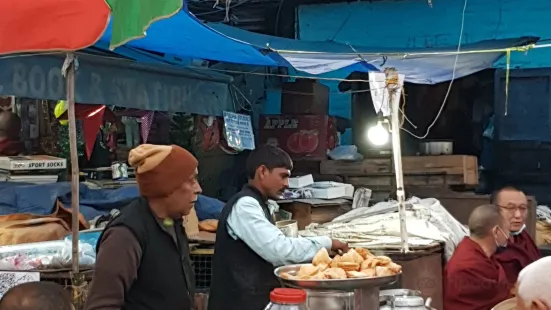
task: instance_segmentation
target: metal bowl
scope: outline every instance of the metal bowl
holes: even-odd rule
[[[350,291],[358,289],[385,286],[396,282],[401,273],[392,276],[380,277],[361,278],[337,279],[311,280],[295,280],[285,279],[280,277],[280,273],[288,273],[295,276],[299,269],[303,264],[297,264],[295,265],[289,265],[276,268],[274,272],[284,286],[303,289],[320,290],[346,290]]]
[[[380,291],[379,295],[382,297],[391,296],[422,296],[420,291],[407,289],[387,289],[389,290],[384,290]]]
[[[284,221],[279,221],[275,223],[277,228],[278,228],[282,231],[284,235],[288,237],[297,238],[299,235],[298,222],[295,220],[282,220]]]

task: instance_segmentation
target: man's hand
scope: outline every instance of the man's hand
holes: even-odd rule
[[[349,247],[348,244],[335,239],[333,239],[332,242],[332,246],[331,250],[337,252],[340,250],[340,251],[347,252],[349,251]]]
[[[547,303],[543,300],[541,300],[537,299],[539,300],[534,300],[532,303],[532,309],[537,310],[549,310],[551,309],[549,305],[547,305]]]
[[[510,293],[510,297],[516,297],[518,288],[518,282],[517,282],[514,287],[511,288]]]

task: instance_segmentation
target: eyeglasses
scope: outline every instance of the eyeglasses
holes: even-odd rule
[[[527,213],[528,208],[527,205],[508,205],[504,206],[498,205],[501,209],[507,212],[513,214],[517,212],[515,211],[519,211],[522,215],[523,214]]]

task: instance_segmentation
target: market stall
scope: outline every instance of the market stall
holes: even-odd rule
[[[82,23],[87,25],[83,28],[76,27],[76,33],[68,33],[59,28],[54,29],[41,27],[46,24],[53,24],[46,20],[42,21],[46,14],[38,14],[33,21],[39,24],[27,23],[22,25],[16,21],[26,20],[33,15],[32,12],[39,12],[44,10],[37,10],[36,5],[41,5],[45,11],[60,12],[53,2],[48,2],[35,3],[33,8],[19,2],[11,2],[5,1],[2,8],[13,13],[9,15],[14,19],[5,19],[2,27],[3,43],[0,50],[0,54],[13,54],[31,51],[47,51],[51,50],[74,51],[92,45],[104,31],[109,17],[110,10],[106,4],[98,1],[81,2],[79,6],[71,6],[72,12],[64,16],[55,23],[59,27],[66,27],[63,22],[73,19],[70,24],[75,25]],[[73,287],[79,287],[83,281],[79,273],[79,196],[78,159],[76,147],[75,108],[75,57],[73,53],[68,53],[62,65],[62,70],[57,71],[58,83],[57,89],[61,96],[66,90],[66,97],[68,104],[68,112],[72,181],[72,249],[70,253],[72,267]],[[35,29],[41,28],[39,36],[31,40],[23,36],[15,37],[14,35],[19,33],[28,27],[32,29],[23,32],[36,34]],[[7,95],[17,95],[15,91],[9,89]],[[59,42],[59,33],[66,34]],[[45,89],[32,88],[33,90],[45,91]],[[23,73],[20,67],[16,74]],[[38,27],[32,28],[36,25],[43,25]]]
[[[70,53],[65,55],[27,56],[24,63],[16,59],[0,59],[1,65],[7,69],[0,74],[1,91],[10,95],[57,100],[64,99],[67,91],[69,134],[70,139],[71,193],[65,196],[65,203],[70,200],[72,215],[72,237],[59,242],[49,244],[41,258],[35,261],[30,253],[26,262],[38,263],[29,267],[57,268],[54,257],[70,258],[63,263],[71,265],[72,284],[79,289],[88,275],[80,271],[91,266],[85,253],[92,253],[79,233],[80,219],[86,189],[79,184],[80,175],[76,145],[76,114],[75,99],[91,104],[113,105],[150,111],[185,111],[203,115],[224,117],[225,123],[237,127],[242,120],[250,130],[251,122],[250,117],[229,112],[235,110],[228,91],[228,77],[209,77],[200,82],[184,76],[176,69],[162,69],[110,60],[93,55],[73,52],[94,44],[102,36],[95,48],[102,50],[113,35],[104,31],[107,23],[105,7],[100,5],[93,33],[89,34],[90,41],[84,42],[77,36],[79,45],[62,48]],[[312,279],[306,286],[291,279],[286,284],[313,290],[317,288],[348,294],[357,289],[356,305],[360,307],[373,307],[378,300],[379,287],[395,282],[400,272],[408,288],[421,290],[430,297],[438,298],[438,282],[430,294],[422,287],[409,286],[418,282],[418,278],[410,272],[419,266],[414,263],[406,265],[418,257],[429,257],[432,264],[440,257],[440,243],[445,244],[443,252],[448,257],[455,241],[443,237],[442,223],[456,225],[442,212],[433,215],[434,201],[429,209],[419,201],[406,201],[403,162],[400,149],[398,105],[404,77],[393,69],[375,76],[386,99],[376,105],[382,114],[376,130],[369,135],[380,141],[389,139],[388,129],[390,125],[393,154],[392,167],[384,177],[397,191],[397,202],[387,209],[380,207],[383,219],[371,214],[373,208],[362,214],[362,206],[351,206],[349,201],[331,201],[334,206],[323,205],[303,199],[343,199],[350,185],[342,186],[313,187],[310,192],[344,191],[344,195],[313,197],[294,197],[280,204],[305,228],[304,235],[337,235],[359,247],[363,245],[378,253],[372,257],[395,256],[394,262],[402,264],[400,270],[390,275],[379,274],[363,275],[354,280],[341,278],[342,282],[326,283],[325,279]],[[291,105],[284,107],[294,117],[264,116],[266,130],[294,129],[284,133],[283,144],[273,135],[263,137],[266,143],[275,141],[296,156],[307,155],[323,159],[337,144],[337,121],[327,114],[327,101],[320,111],[313,105],[307,109],[307,117]],[[217,48],[215,55],[202,45],[196,49],[207,51],[203,55],[185,45],[185,55],[179,45],[190,38],[181,38],[183,31],[172,32],[168,35],[134,42],[127,53],[140,54],[144,57],[151,57],[148,53],[138,51],[143,49],[161,52],[174,51],[185,56],[235,62],[271,66],[301,62],[300,52],[282,50],[283,60],[272,50],[235,40],[233,49],[221,44],[225,49],[221,53]],[[199,23],[186,12],[175,8],[177,13],[173,18],[203,32],[205,45],[219,43],[226,38]],[[340,69],[352,64],[370,70],[376,69],[356,53],[350,53],[350,47],[338,46],[339,55],[346,49],[349,59],[339,64]],[[1,53],[13,53],[39,49],[24,47],[0,46]],[[373,237],[373,219],[385,222],[384,231]],[[18,264],[18,249],[6,249],[10,260]],[[225,126],[226,141],[231,142],[233,138],[231,126]],[[316,124],[317,128],[297,128],[299,122]],[[436,217],[436,223],[429,229],[415,224],[431,222]],[[239,149],[255,148],[251,131],[247,141],[253,144]],[[210,124],[204,130],[209,133],[217,132],[220,136],[221,127],[209,130]],[[312,211],[321,206],[330,212],[320,212],[322,216]],[[353,225],[369,227],[368,232],[359,230]],[[494,51],[490,58],[498,57],[504,51]],[[155,42],[161,42],[165,50],[155,48]],[[389,261],[373,267],[388,268]],[[354,268],[350,271],[359,272],[372,268]],[[284,207],[286,203],[304,205],[296,207]],[[153,27],[149,34],[159,33],[159,28]],[[59,50],[59,46],[50,47],[39,50]],[[315,89],[323,88],[309,83],[305,84]],[[393,236],[382,238],[390,229]],[[210,254],[199,250],[192,255]],[[212,241],[199,240],[198,244],[212,243]],[[366,254],[362,261],[353,264],[360,264],[368,259]],[[455,236],[462,236],[463,231],[459,230]],[[299,272],[301,267],[288,271]],[[67,251],[67,243],[73,246]],[[213,109],[212,101],[218,103]],[[394,59],[395,64],[403,63]]]
[[[66,115],[61,120],[67,120],[69,131],[71,186],[65,183],[20,187],[7,185],[2,187],[2,198],[9,202],[2,211],[4,221],[11,221],[23,212],[33,213],[23,220],[35,223],[49,221],[61,228],[48,235],[52,240],[35,243],[28,243],[32,238],[10,240],[20,244],[2,247],[0,257],[3,265],[0,269],[8,270],[11,276],[27,274],[22,280],[65,279],[68,287],[73,288],[75,302],[81,303],[85,286],[95,259],[95,240],[84,240],[87,233],[78,231],[87,227],[92,214],[86,214],[86,206],[96,205],[89,210],[97,210],[98,203],[112,209],[112,205],[137,196],[136,188],[129,189],[132,193],[119,196],[103,191],[92,192],[85,186],[79,184],[80,176],[78,161],[75,97],[81,102],[101,105],[79,117],[89,120],[108,110],[106,104],[126,107],[177,112],[184,111],[189,112],[189,102],[196,104],[192,110],[198,112],[220,114],[231,106],[227,91],[227,84],[232,78],[221,74],[193,73],[189,70],[137,65],[129,61],[113,60],[113,53],[106,57],[102,54],[86,52],[73,53],[93,45],[105,31],[110,15],[109,6],[103,1],[39,1],[32,7],[17,1],[5,1],[0,7],[13,13],[0,24],[4,38],[0,47],[0,54],[18,54],[22,52],[56,51],[45,55],[31,55],[3,57],[0,61],[3,70],[0,75],[1,93],[12,101],[16,98],[35,98],[45,100],[66,100]],[[29,18],[37,11],[47,11],[57,14],[56,23],[44,20],[48,14],[42,14],[33,19],[38,24],[28,23]],[[102,118],[86,130],[91,135],[96,132]],[[215,101],[220,105],[206,112],[211,106],[197,103]],[[14,35],[25,29],[24,34],[40,34],[34,38]],[[86,27],[72,27],[72,31],[67,31],[66,24],[86,24]],[[87,143],[86,154],[90,156],[92,143]],[[194,92],[187,91],[182,85],[194,88]],[[20,282],[16,281],[3,287],[7,288]],[[181,2],[174,10],[178,11],[183,6]],[[25,202],[17,197],[28,197]],[[82,219],[81,210],[86,216],[86,220]],[[62,216],[60,210],[68,211]],[[46,23],[53,27],[43,27]],[[210,91],[200,91],[206,87]]]

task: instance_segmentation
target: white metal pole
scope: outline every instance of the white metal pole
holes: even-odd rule
[[[406,221],[405,191],[404,187],[402,163],[402,157],[400,139],[400,112],[399,108],[402,85],[399,81],[398,75],[395,71],[391,70],[387,74],[387,85],[389,93],[391,125],[391,132],[392,148],[394,163],[394,167],[396,179],[396,194],[399,207],[400,232],[401,236],[402,250],[406,254],[409,250],[408,237]],[[390,78],[394,82],[389,83]]]

